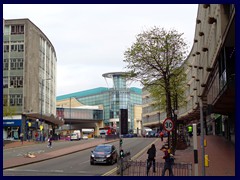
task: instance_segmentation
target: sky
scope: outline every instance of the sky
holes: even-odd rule
[[[91,89],[99,87],[112,87],[112,80],[103,78],[101,74],[112,72],[122,72],[126,71],[126,65],[123,61],[124,57],[124,53],[136,40],[136,36],[144,31],[148,30],[155,26],[169,30],[174,29],[180,33],[184,33],[183,37],[188,45],[190,51],[193,44],[198,6],[197,4],[3,4],[3,19],[10,19],[28,18],[46,35],[53,45],[55,49],[57,57],[57,90],[56,95],[58,96]],[[128,86],[142,88],[140,82],[128,82]]]

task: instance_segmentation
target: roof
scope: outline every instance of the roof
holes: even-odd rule
[[[71,97],[79,98],[80,97],[88,96],[92,95],[97,94],[108,91],[108,88],[104,87],[100,87],[92,89],[88,90],[82,91],[77,92],[64,95],[58,96],[57,97],[57,101],[61,100],[68,99]]]
[[[64,99],[69,99],[71,97],[79,98],[82,97],[98,94],[109,91],[109,88],[103,87],[99,87],[97,88],[92,89],[88,90],[82,91],[77,92],[64,95],[58,96],[56,97],[57,101],[66,100]],[[142,93],[142,89],[134,87],[131,87],[130,90],[131,92],[141,95]]]

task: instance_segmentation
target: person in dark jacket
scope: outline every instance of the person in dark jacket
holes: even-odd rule
[[[152,144],[151,148],[149,148],[147,152],[148,156],[147,163],[147,176],[152,165],[153,163],[153,172],[155,173],[156,172],[155,168],[155,164],[156,150],[155,144]]]
[[[172,165],[173,165],[171,160],[170,158],[170,154],[168,148],[164,146],[162,146],[160,150],[164,152],[164,156],[162,157],[165,161],[164,166],[162,173],[162,176],[164,176],[167,169],[169,170],[169,176],[173,176]]]

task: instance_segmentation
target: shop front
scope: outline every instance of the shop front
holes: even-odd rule
[[[20,119],[3,119],[3,139],[6,140],[17,140],[19,139],[20,131],[21,133],[21,128],[22,120]]]

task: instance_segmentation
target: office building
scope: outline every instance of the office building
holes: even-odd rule
[[[55,125],[59,123],[55,117],[56,115],[56,67],[57,59],[54,47],[45,34],[32,22],[28,19],[6,19],[4,22],[3,51],[4,49],[3,60],[3,104],[4,108],[3,129],[3,134],[4,138],[9,138],[18,139],[21,132],[23,132],[25,138],[32,138],[34,133],[38,131],[42,134],[44,133],[48,134],[50,129]]]

